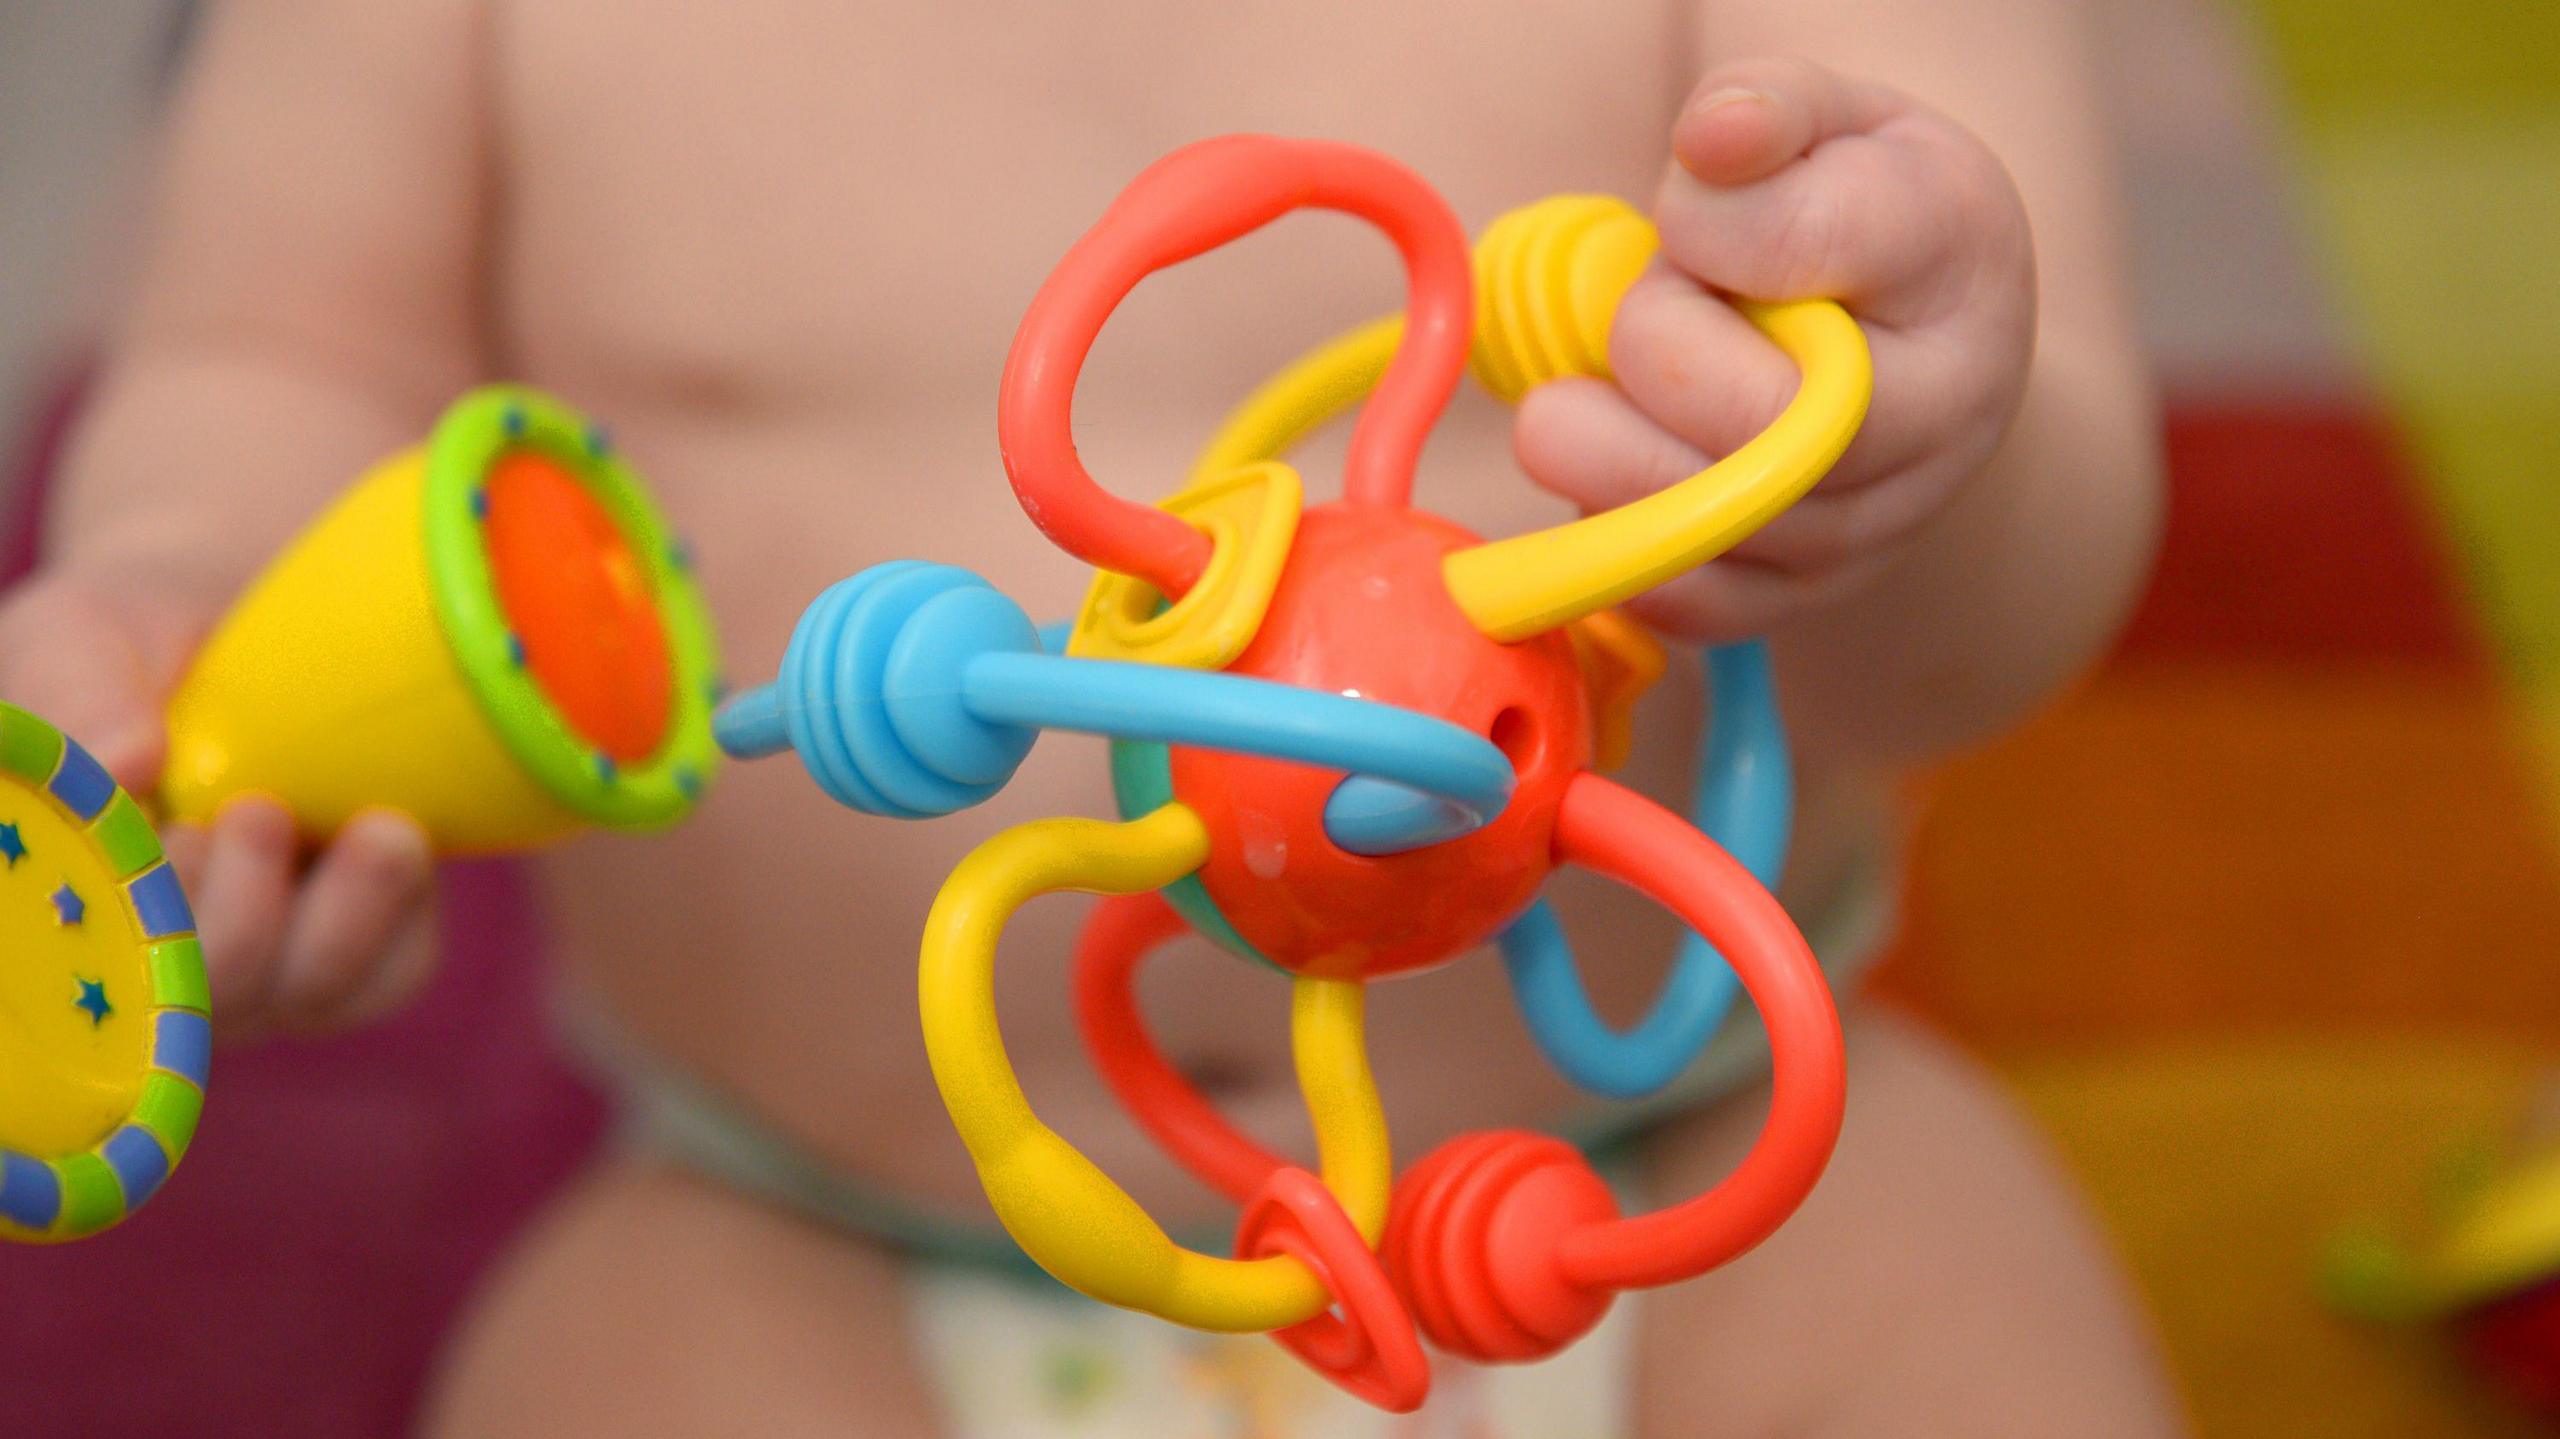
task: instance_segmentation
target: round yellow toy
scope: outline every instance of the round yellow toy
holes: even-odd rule
[[[143,810],[83,748],[34,715],[0,703],[0,1240],[51,1242],[80,1238],[117,1224],[156,1193],[188,1149],[203,1104],[210,1045],[206,981],[193,918],[178,881]]]

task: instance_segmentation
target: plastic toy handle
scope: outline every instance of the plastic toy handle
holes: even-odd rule
[[[1422,1159],[1397,1184],[1381,1255],[1426,1333],[1443,1347],[1481,1361],[1530,1359],[1549,1354],[1596,1322],[1616,1291],[1689,1279],[1746,1251],[1787,1220],[1817,1180],[1837,1139],[1845,1094],[1844,1055],[1836,1013],[1818,964],[1775,900],[1740,864],[1672,813],[1605,779],[1584,773],[1569,786],[1559,818],[1558,856],[1640,889],[1730,954],[1769,1031],[1774,1074],[1772,1107],[1758,1143],[1727,1179],[1706,1193],[1652,1215],[1620,1219],[1608,1189],[1577,1152],[1548,1136],[1502,1131],[1461,1136]],[[1230,1197],[1263,1189],[1286,1162],[1235,1128],[1166,1061],[1146,1032],[1133,995],[1134,971],[1151,949],[1180,930],[1168,907],[1151,898],[1109,901],[1095,916],[1077,950],[1076,1003],[1087,1044],[1109,1086],[1149,1133],[1191,1172]]]
[[[1096,908],[1078,945],[1074,983],[1078,1018],[1088,1050],[1114,1092],[1144,1129],[1198,1178],[1245,1207],[1238,1252],[1291,1254],[1322,1274],[1335,1299],[1330,1312],[1278,1331],[1272,1337],[1340,1386],[1392,1412],[1408,1412],[1424,1399],[1430,1378],[1414,1326],[1375,1253],[1388,1216],[1382,1206],[1346,1211],[1310,1176],[1236,1130],[1160,1053],[1141,1020],[1133,992],[1135,969],[1155,947],[1184,931],[1185,923],[1160,895],[1112,896]],[[1365,1069],[1323,1052],[1347,1031],[1309,1014],[1310,1008],[1358,1003],[1358,982],[1299,980],[1294,997],[1296,1057],[1322,1135],[1327,1113],[1359,1116],[1341,1128],[1381,1124],[1373,1090],[1323,1092],[1313,1076],[1365,1076]],[[1391,1176],[1364,1172],[1341,1175],[1351,1204],[1385,1196]],[[1354,1154],[1384,1159],[1388,1152],[1382,1131],[1373,1143],[1341,1146]]]
[[[1625,1289],[1677,1282],[1721,1265],[1754,1247],[1790,1217],[1817,1181],[1836,1143],[1845,1103],[1844,1050],[1836,1009],[1818,964],[1781,907],[1739,864],[1672,813],[1611,781],[1585,773],[1568,786],[1557,818],[1558,857],[1630,885],[1676,914],[1695,931],[1714,936],[1754,1000],[1768,1034],[1773,1068],[1770,1112],[1757,1143],[1731,1174],[1706,1193],[1654,1213],[1588,1225],[1561,1236],[1556,1249],[1560,1277],[1579,1288]]]
[[[1092,1297],[1209,1331],[1262,1332],[1297,1325],[1323,1312],[1335,1299],[1315,1272],[1295,1258],[1226,1259],[1180,1246],[1101,1169],[1034,1115],[1006,1053],[994,1008],[993,971],[998,942],[1013,912],[1032,897],[1065,889],[1125,895],[1157,888],[1195,870],[1207,853],[1207,834],[1193,811],[1171,803],[1134,822],[1046,819],[1001,832],[968,855],[947,880],[926,921],[919,975],[919,998],[928,1055],[938,1088],[1001,1221],[1027,1254],[1062,1282]],[[1390,1165],[1383,1117],[1362,1048],[1360,987],[1347,981],[1303,981],[1293,1008],[1302,1071],[1326,1184],[1365,1234],[1375,1234],[1385,1212]]]
[[[1345,496],[1356,504],[1401,504],[1427,432],[1452,395],[1465,362],[1472,306],[1472,277],[1463,228],[1436,193],[1410,170],[1374,152],[1333,142],[1238,134],[1177,149],[1138,176],[1053,272],[1029,308],[1009,354],[999,398],[999,436],[1007,471],[1028,516],[1061,547],[1096,566],[1142,577],[1168,596],[1180,597],[1198,577],[1212,553],[1209,539],[1169,515],[1103,491],[1077,457],[1072,437],[1071,398],[1085,358],[1109,315],[1146,275],[1232,241],[1291,211],[1309,207],[1341,210],[1369,220],[1387,233],[1402,254],[1410,281],[1406,337],[1355,430],[1346,467]]]
[[[1551,1136],[1516,1130],[1465,1134],[1438,1147],[1399,1179],[1380,1256],[1423,1332],[1442,1349],[1483,1362],[1532,1360],[1556,1352],[1600,1321],[1619,1291],[1673,1283],[1699,1275],[1748,1251],[1791,1216],[1820,1176],[1839,1134],[1845,1090],[1841,1034],[1827,986],[1813,956],[1773,898],[1729,857],[1680,818],[1634,793],[1586,771],[1568,785],[1558,816],[1557,855],[1639,889],[1720,946],[1761,1011],[1769,1040],[1774,1083],[1769,1115],[1753,1147],[1726,1178],[1703,1194],[1651,1214],[1623,1219],[1611,1190],[1576,1150]]]

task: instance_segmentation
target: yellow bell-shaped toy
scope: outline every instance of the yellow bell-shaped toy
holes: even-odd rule
[[[708,722],[716,687],[715,637],[683,552],[603,432],[560,403],[522,387],[474,390],[448,410],[425,443],[375,466],[271,564],[212,636],[171,701],[163,799],[172,818],[202,823],[229,797],[252,792],[279,799],[316,841],[364,809],[391,808],[416,818],[440,853],[464,855],[524,850],[589,826],[650,829],[683,817],[710,778],[718,755]]]

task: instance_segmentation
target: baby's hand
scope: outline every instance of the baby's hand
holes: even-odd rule
[[[186,887],[204,948],[216,1025],[227,1039],[273,1029],[317,1029],[350,1023],[392,1008],[421,985],[429,966],[430,847],[414,822],[389,812],[358,816],[307,866],[298,854],[292,817],[271,801],[246,799],[225,806],[210,828],[164,825],[164,844]],[[48,572],[0,599],[0,696],[41,716],[80,740],[139,799],[155,795],[166,748],[160,709],[217,610],[144,574],[63,571]]]
[[[1605,510],[1689,476],[1765,428],[1797,387],[1795,366],[1718,297],[1721,293],[1765,300],[1838,299],[1859,319],[1874,354],[1875,396],[1863,428],[1840,462],[1808,496],[1721,559],[1631,604],[1639,616],[1684,639],[1711,642],[1750,636],[1855,590],[1890,564],[1900,548],[1991,456],[2021,398],[2033,349],[2036,275],[2025,208],[2001,162],[1970,132],[1903,95],[1795,60],[1757,60],[1720,67],[1699,84],[1673,128],[1674,163],[1655,199],[1662,255],[1620,308],[1609,347],[1616,385],[1570,380],[1540,387],[1522,404],[1513,435],[1521,464],[1538,484],[1590,511]]]

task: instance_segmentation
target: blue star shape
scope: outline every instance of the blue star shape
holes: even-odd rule
[[[81,994],[73,1004],[92,1018],[93,1028],[101,1027],[105,1019],[115,1012],[112,1004],[107,1000],[103,982],[84,979],[75,979]]]
[[[6,868],[12,869],[27,853],[19,828],[16,824],[0,824],[0,859],[6,859]]]
[[[64,883],[51,897],[59,924],[67,927],[82,925],[85,914],[85,904],[68,883]]]

